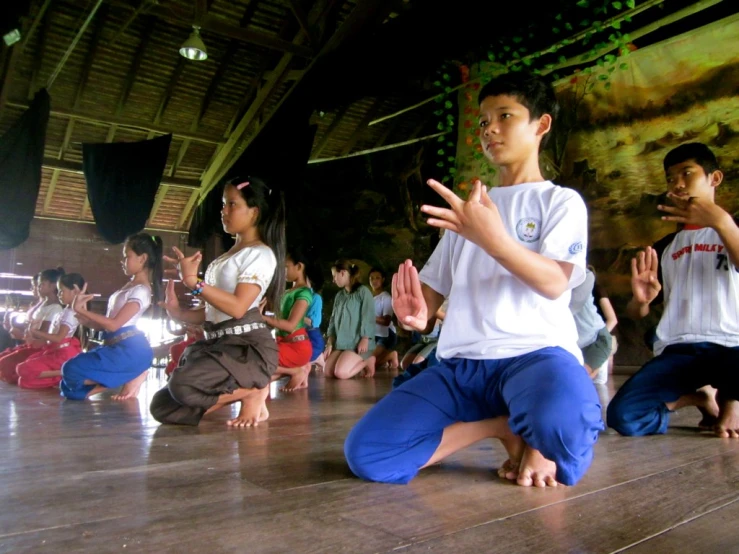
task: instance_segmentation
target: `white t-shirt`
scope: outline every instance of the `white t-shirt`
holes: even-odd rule
[[[376,317],[389,316],[393,317],[392,301],[392,297],[388,292],[384,291],[374,297],[375,309],[375,313]],[[392,322],[387,326],[376,323],[375,336],[384,337],[388,337],[390,329],[394,332],[397,332]]]
[[[508,234],[522,246],[554,260],[573,264],[568,290],[553,301],[540,295],[513,275],[479,247],[448,230],[420,273],[420,280],[449,300],[437,353],[440,358],[497,359],[518,356],[549,346],[559,346],[570,352],[582,363],[582,356],[577,344],[577,334],[574,321],[569,310],[570,290],[584,280],[587,245],[587,212],[583,200],[575,191],[557,186],[548,181],[493,188],[487,193],[497,206]]]
[[[56,303],[51,304],[46,304],[34,311],[30,318],[29,328],[35,330],[40,329],[43,323],[47,321],[52,323],[55,317],[62,312],[63,308],[60,304]]]
[[[62,325],[66,325],[69,329],[65,338],[69,338],[73,337],[79,325],[75,311],[70,307],[65,307],[62,311],[57,314],[51,324],[49,334],[56,334]]]
[[[664,300],[664,311],[656,329],[657,339],[654,346],[654,355],[660,355],[667,345],[683,343],[709,342],[729,347],[739,346],[739,274],[729,259],[722,240],[713,228],[702,228],[695,230],[684,230],[677,233],[672,241],[664,250],[660,258]]]
[[[261,290],[249,309],[257,307],[264,296],[270,284],[277,266],[276,258],[272,250],[264,244],[244,248],[231,255],[227,253],[214,260],[207,268],[204,280],[207,285],[214,286],[232,294],[235,292],[236,286],[240,283],[254,284],[259,286]],[[216,324],[233,318],[206,302],[205,313],[205,319]]]
[[[110,296],[108,303],[106,318],[115,318],[123,307],[130,302],[134,302],[139,305],[139,309],[135,315],[121,326],[121,327],[134,325],[148,308],[151,304],[151,290],[149,286],[139,284],[134,286],[127,285]]]

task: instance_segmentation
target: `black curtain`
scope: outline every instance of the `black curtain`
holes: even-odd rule
[[[41,171],[44,154],[44,144],[50,109],[50,96],[46,90],[42,89],[35,96],[29,108],[0,139],[0,226],[0,249],[11,249],[20,245],[29,237],[30,223],[34,215],[41,179]]]
[[[126,237],[143,229],[150,214],[163,174],[172,137],[171,134],[140,142],[87,144],[83,144],[83,169],[87,184],[87,191],[91,209],[100,235],[108,242],[115,244],[123,242]]]

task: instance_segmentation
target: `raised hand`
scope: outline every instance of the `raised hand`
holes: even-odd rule
[[[166,310],[169,315],[171,316],[178,311],[179,307],[179,302],[175,290],[175,285],[173,280],[169,278],[165,292],[165,300],[160,302],[159,301],[159,306]]]
[[[640,252],[631,262],[632,277],[631,278],[632,292],[635,300],[641,304],[649,304],[656,298],[662,288],[658,279],[658,258],[656,250],[648,246],[645,251]]]
[[[94,298],[94,294],[86,294],[88,284],[86,282],[81,290],[80,290],[78,286],[74,285],[73,289],[75,293],[74,299],[72,305],[73,310],[77,313],[83,314],[88,311],[87,304],[90,300]]]
[[[676,206],[657,205],[660,211],[665,212],[670,215],[661,216],[663,220],[686,224],[715,228],[725,221],[733,221],[730,214],[716,204],[706,199],[697,197],[687,197],[676,194],[669,191],[667,195]]]
[[[494,253],[496,246],[503,247],[510,238],[506,231],[497,207],[488,196],[487,190],[479,180],[475,181],[473,188],[467,200],[463,200],[442,184],[432,179],[427,184],[433,189],[449,204],[451,209],[443,208],[427,205],[420,207],[423,212],[432,216],[426,221],[429,225],[450,230],[481,247]]]
[[[426,328],[428,321],[428,311],[421,287],[421,283],[416,269],[413,265],[411,260],[406,260],[399,268],[397,273],[392,277],[392,305],[399,323],[407,328],[422,331]]]
[[[184,284],[190,288],[197,282],[197,275],[199,266],[202,260],[202,253],[198,251],[187,258],[177,247],[172,247],[176,257],[163,256],[164,261],[175,265],[178,271],[180,278]]]

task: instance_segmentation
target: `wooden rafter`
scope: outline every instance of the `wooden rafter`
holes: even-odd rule
[[[240,150],[246,149],[259,134],[254,132],[246,139],[241,139],[261,110],[262,105],[276,87],[277,80],[269,80],[259,92],[239,124],[208,168],[203,176],[203,184],[200,195],[201,201],[226,173],[235,161],[233,154],[234,148],[238,145]],[[323,45],[318,55],[312,59],[306,73],[311,69],[318,59],[339,47],[341,43],[358,32],[361,27],[381,9],[384,3],[376,0],[359,0],[348,17]],[[273,110],[269,113],[261,124],[261,129],[265,126],[297,86],[297,81],[281,98]],[[285,73],[294,55],[288,53],[283,56],[274,71],[280,76]],[[298,43],[303,40],[304,35],[302,29],[292,41]],[[314,6],[314,17],[319,16],[318,6]]]
[[[220,17],[206,14],[199,23],[204,34],[208,32],[243,42],[286,53],[290,53],[305,58],[311,58],[314,53],[312,49],[303,45],[293,43],[271,34],[240,27],[228,23]],[[147,13],[162,20],[185,27],[192,27],[195,23],[193,10],[184,9],[175,4],[169,3],[165,6],[154,5]],[[126,5],[121,2],[114,2],[118,5]]]
[[[167,194],[168,190],[168,185],[161,184],[158,189],[150,215],[148,220],[151,224],[155,218],[158,211],[163,201]]]
[[[61,170],[57,169],[54,169],[51,176],[49,184],[44,201],[43,209],[42,214],[47,214],[51,204],[53,196],[58,180]]]
[[[154,30],[156,22],[155,18],[149,18],[144,26],[142,42],[140,43],[133,61],[128,71],[115,112],[116,117],[120,117],[123,113],[127,102],[144,58],[148,49],[151,38],[154,34]]]
[[[395,131],[399,125],[401,119],[395,117],[391,123],[386,125],[386,129],[385,130],[377,141],[374,146],[376,148],[383,146],[389,138]]]
[[[168,105],[174,90],[185,66],[186,59],[182,56],[178,56],[178,61],[169,79],[167,87],[161,97],[155,117],[152,123],[154,125],[159,125],[160,122]]]
[[[375,116],[378,112],[381,105],[382,104],[379,99],[375,99],[364,116],[351,135],[342,149],[340,155],[344,155],[349,154],[356,144],[359,139],[366,130],[369,123]]]
[[[331,123],[325,132],[321,140],[314,149],[313,154],[314,157],[318,157],[323,150],[327,145],[330,139],[338,127],[349,107],[349,103],[338,110]]]
[[[100,15],[95,25],[89,48],[86,54],[82,71],[75,93],[73,104],[73,111],[78,109],[89,81],[89,77],[93,62],[98,52],[103,29],[107,13],[107,6],[101,6]],[[68,122],[65,131],[63,141],[58,153],[58,158],[63,159],[69,147],[75,124],[75,118],[71,117]]]
[[[153,124],[136,122],[129,119],[102,114],[72,110],[61,108],[55,108],[50,111],[51,116],[67,118],[72,117],[78,119],[105,126],[116,125],[123,127],[147,131],[152,131],[161,134],[172,134],[177,137],[188,138],[193,141],[214,144],[218,144],[223,141],[219,136],[197,133],[197,134]],[[14,101],[9,101],[6,105],[17,108],[26,109],[30,106],[26,103]]]
[[[83,174],[83,164],[62,160],[58,160],[54,158],[44,158],[42,167],[70,173]],[[174,178],[165,176],[161,179],[161,184],[172,187],[191,189],[200,187],[200,182],[195,179]]]
[[[27,97],[29,101],[32,100],[37,91],[39,77],[43,59],[45,55],[47,46],[47,42],[51,29],[51,16],[47,13],[43,19],[43,28],[39,38],[39,43],[34,56],[32,72]]]
[[[318,41],[316,36],[308,20],[307,15],[301,6],[298,0],[289,0],[290,8],[311,45],[316,45]]]

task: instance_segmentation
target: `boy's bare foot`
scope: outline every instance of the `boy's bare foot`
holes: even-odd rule
[[[534,449],[529,446],[525,447],[521,461],[519,473],[517,480],[518,485],[527,487],[531,486],[540,487],[556,487],[558,484],[556,480],[556,464],[543,456],[539,451]]]
[[[498,476],[503,479],[514,481],[518,478],[520,465],[526,445],[521,436],[515,435],[511,432],[509,437],[500,439],[508,454],[508,459],[502,464],[498,470]]]
[[[697,427],[705,430],[713,430],[718,423],[719,411],[719,406],[716,397],[717,390],[712,387],[707,386],[695,391],[698,399],[697,407],[703,416]]]
[[[269,387],[265,387],[264,389],[258,390],[248,395],[241,400],[241,406],[239,414],[236,418],[229,420],[227,424],[233,427],[256,427],[260,422],[264,421],[269,417],[269,413],[266,407],[266,399],[269,394]]]
[[[279,389],[284,392],[289,392],[309,387],[308,386],[308,376],[310,372],[310,365],[306,365],[301,368],[299,372],[292,376],[286,385]]]
[[[735,400],[722,400],[719,405],[719,417],[714,429],[715,434],[719,437],[724,438],[739,438],[739,401]]]
[[[364,370],[362,372],[362,377],[367,378],[372,378],[375,373],[375,364],[376,358],[373,356],[369,356],[371,357],[367,358]]]
[[[90,398],[90,397],[101,393],[108,389],[107,388],[100,385],[96,385],[88,394],[87,392],[86,398]]]
[[[143,383],[146,379],[148,374],[148,369],[132,380],[126,383],[119,394],[110,396],[113,400],[120,401],[137,398],[141,387]]]

